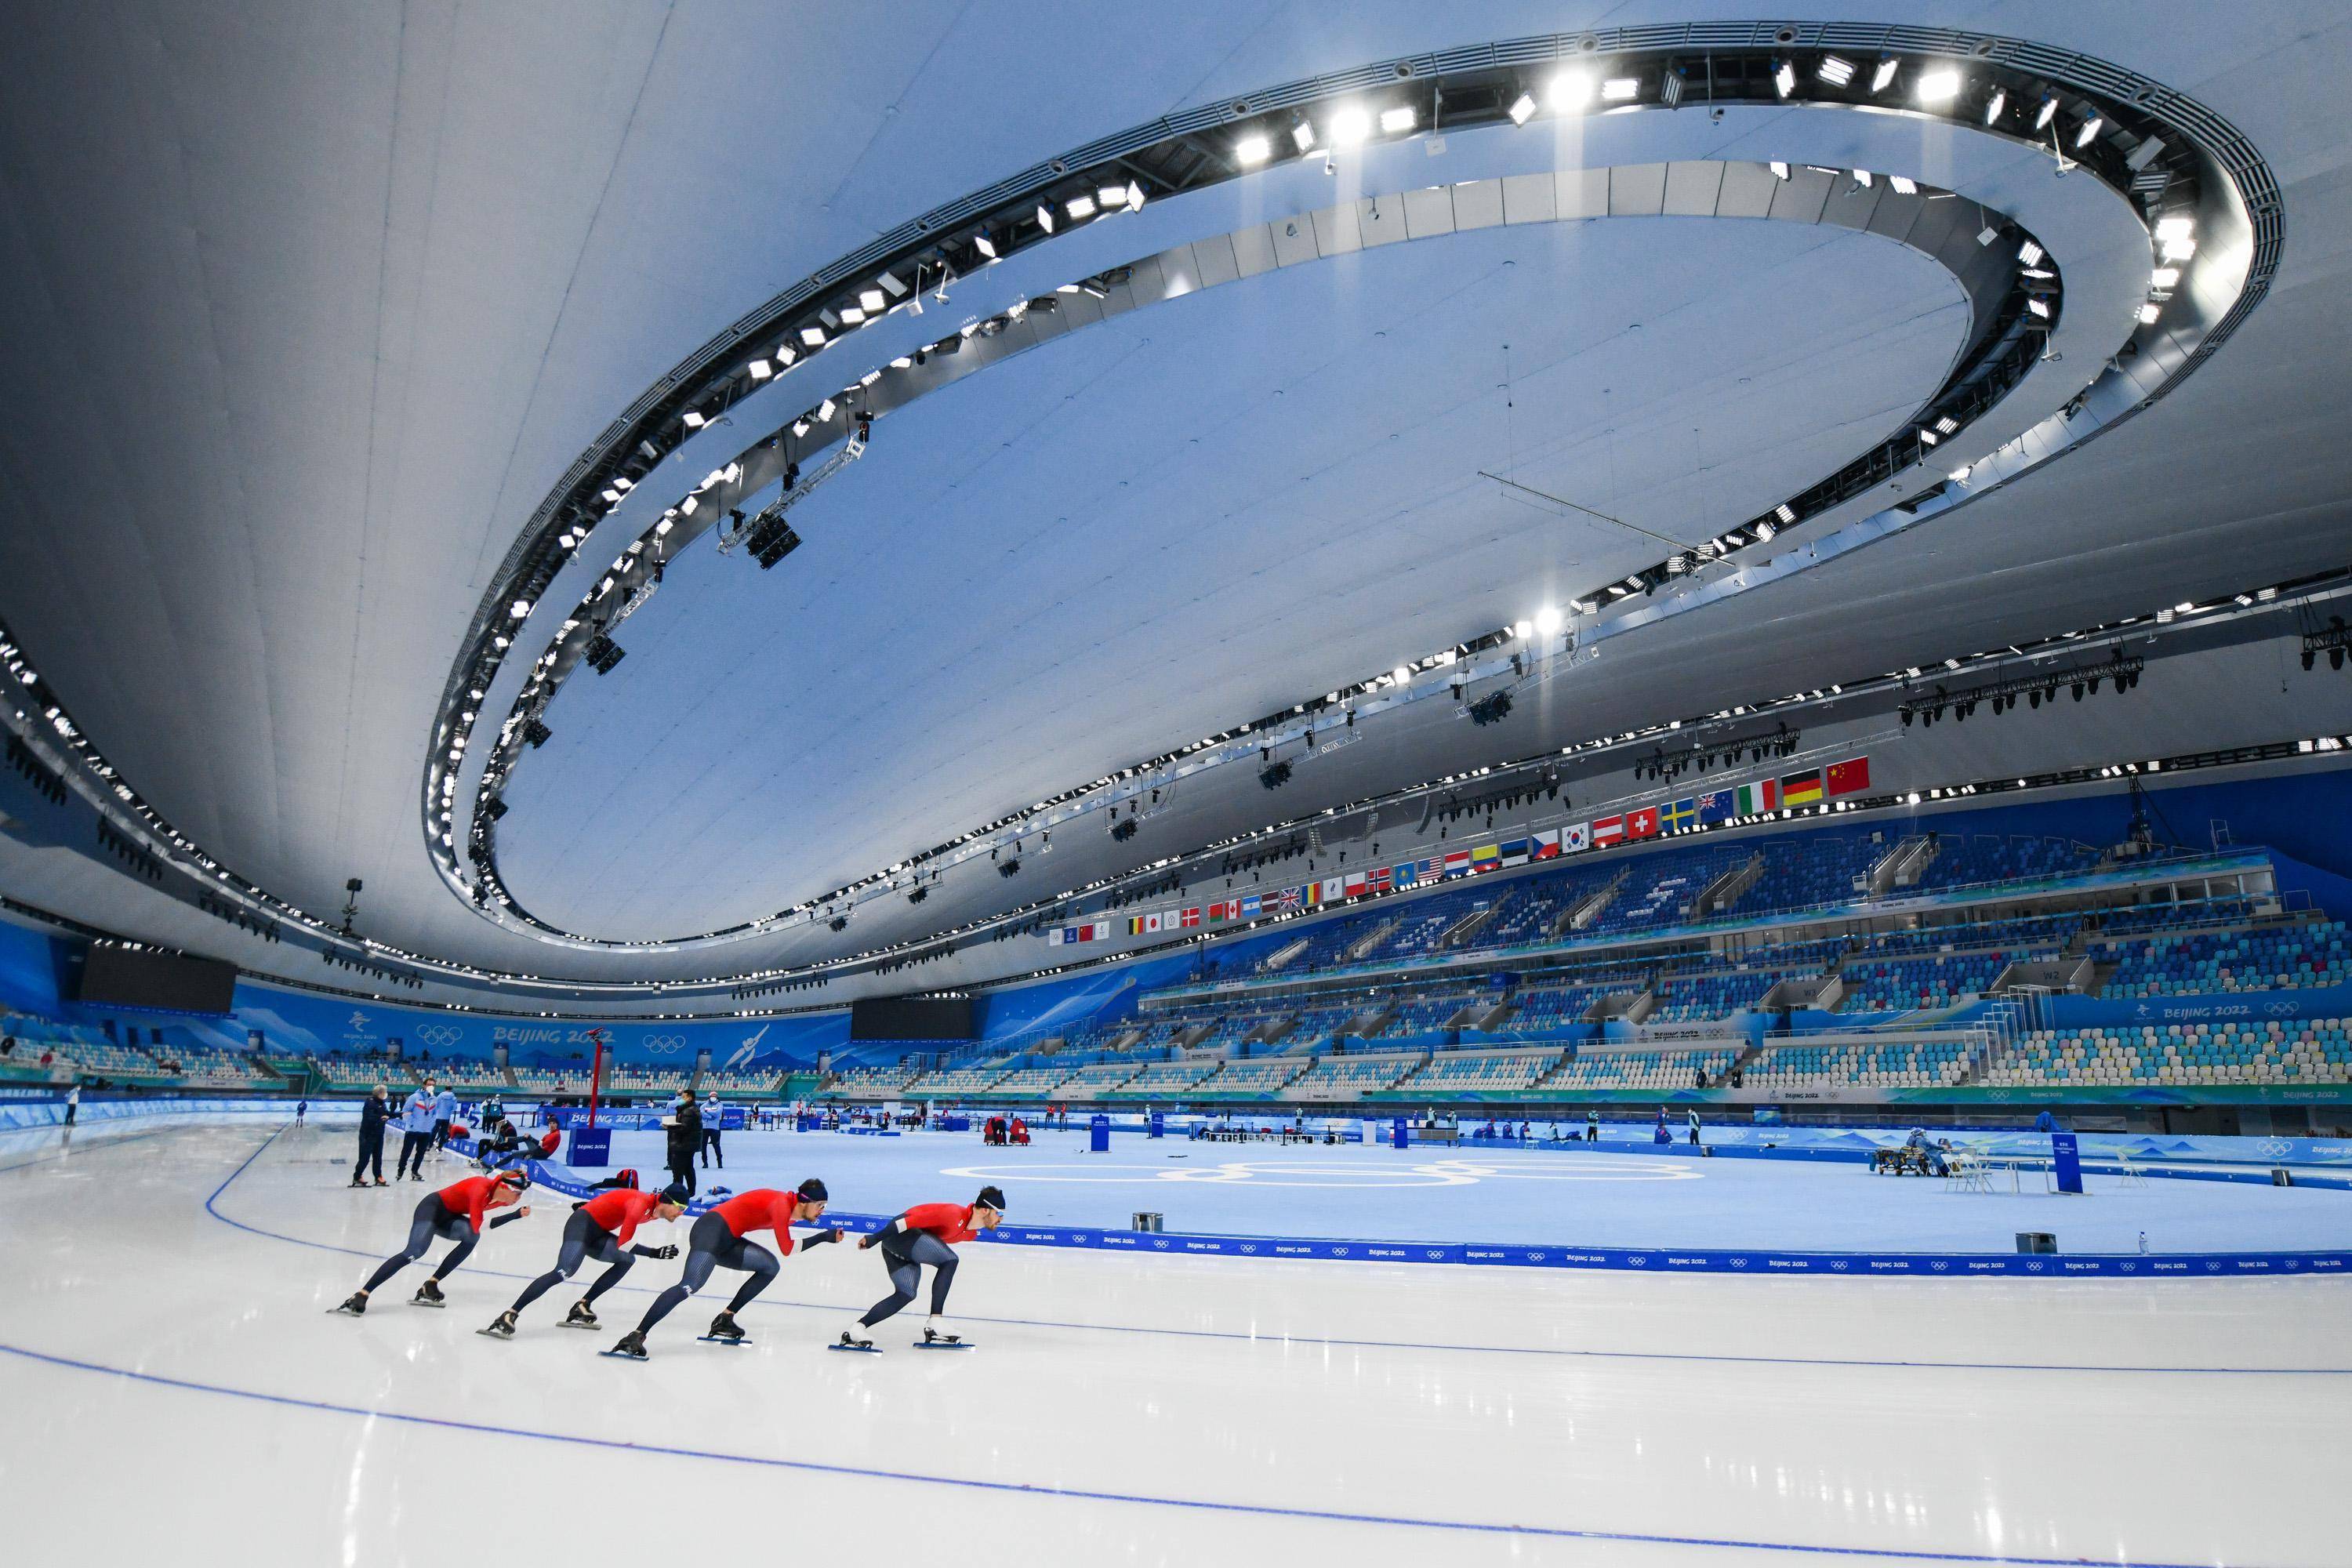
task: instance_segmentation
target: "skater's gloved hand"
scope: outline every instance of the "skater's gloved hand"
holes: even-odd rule
[[[811,1238],[810,1245],[827,1243],[837,1243],[844,1239],[845,1232],[841,1227],[834,1227]]]

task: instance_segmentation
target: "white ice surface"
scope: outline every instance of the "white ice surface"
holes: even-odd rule
[[[885,1289],[877,1262],[845,1246],[796,1256],[745,1321],[758,1342],[736,1352],[694,1341],[731,1276],[662,1325],[645,1366],[595,1357],[677,1266],[647,1262],[604,1301],[604,1336],[555,1328],[572,1290],[551,1292],[509,1344],[474,1334],[552,1254],[564,1202],[488,1236],[437,1313],[405,1306],[416,1270],[387,1286],[361,1321],[326,1313],[403,1235],[421,1185],[354,1193],[342,1186],[348,1131],[183,1126],[0,1139],[0,1492],[12,1562],[437,1564],[521,1552],[536,1560],[1204,1563],[1698,1563],[1886,1560],[2333,1564],[2346,1561],[2331,1499],[2352,1445],[2352,1280],[2172,1281],[1760,1279],[1171,1258],[1026,1248],[973,1249],[950,1309],[981,1348],[961,1357],[912,1354],[915,1311],[880,1333],[884,1356],[829,1354],[823,1342]]]

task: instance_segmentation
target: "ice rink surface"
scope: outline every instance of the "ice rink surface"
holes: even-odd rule
[[[15,1562],[433,1565],[525,1552],[533,1560],[1207,1563],[1679,1564],[1826,1561],[2341,1564],[2333,1499],[2352,1439],[2352,1282],[2340,1278],[2141,1281],[1786,1279],[1188,1258],[1017,1247],[968,1248],[952,1308],[972,1353],[914,1353],[911,1312],[880,1332],[883,1356],[835,1355],[822,1346],[885,1288],[878,1261],[845,1246],[797,1255],[744,1320],[757,1342],[740,1351],[696,1342],[731,1276],[663,1323],[643,1366],[595,1356],[677,1268],[646,1261],[603,1303],[603,1336],[555,1328],[571,1289],[543,1299],[511,1344],[475,1334],[551,1257],[569,1204],[541,1192],[531,1218],[490,1234],[436,1312],[404,1305],[421,1269],[401,1275],[359,1321],[327,1313],[402,1237],[417,1196],[462,1172],[446,1159],[425,1185],[346,1189],[347,1130],[141,1126],[0,1138],[0,1488]]]
[[[1084,1132],[1039,1131],[1031,1146],[988,1148],[973,1134],[729,1133],[722,1140],[726,1168],[697,1173],[705,1184],[793,1186],[808,1174],[823,1176],[843,1211],[888,1215],[920,1202],[969,1198],[983,1181],[1003,1186],[1017,1221],[1034,1225],[1125,1226],[1137,1210],[1162,1213],[1166,1230],[1194,1233],[1622,1247],[1905,1252],[2011,1252],[2019,1230],[2054,1232],[2064,1252],[2135,1253],[2144,1233],[2153,1252],[2352,1249],[2352,1192],[2200,1180],[2153,1180],[2136,1185],[2098,1171],[2086,1176],[2087,1197],[2055,1197],[2039,1170],[2023,1172],[2016,1192],[2003,1171],[1990,1193],[1956,1193],[1938,1178],[1873,1176],[1860,1163],[1708,1157],[1685,1146],[1467,1150],[1202,1142],[1115,1134],[1108,1154],[1087,1154]],[[656,1182],[665,1159],[659,1132],[620,1132],[614,1137],[614,1160]]]

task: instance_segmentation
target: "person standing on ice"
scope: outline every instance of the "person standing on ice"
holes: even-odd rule
[[[717,1267],[744,1272],[750,1276],[712,1323],[706,1338],[738,1344],[746,1337],[735,1316],[777,1276],[780,1255],[790,1256],[795,1248],[790,1226],[820,1219],[830,1197],[821,1179],[811,1177],[791,1192],[758,1188],[740,1194],[713,1207],[697,1219],[688,1236],[688,1256],[679,1282],[658,1295],[635,1329],[625,1334],[608,1353],[642,1361],[647,1358],[646,1340],[650,1330],[704,1284]],[[840,1241],[843,1232],[836,1226],[809,1238],[807,1246]],[[752,1233],[764,1229],[772,1232],[775,1251],[749,1239]],[[684,1196],[683,1184],[673,1184],[667,1193]]]
[[[510,1171],[466,1178],[424,1197],[415,1208],[407,1246],[381,1263],[363,1286],[333,1310],[354,1316],[364,1315],[371,1294],[402,1269],[423,1258],[436,1236],[456,1244],[413,1298],[414,1304],[440,1308],[446,1304],[438,1284],[470,1257],[483,1231],[530,1215],[528,1205],[493,1220],[485,1219],[489,1211],[517,1204],[530,1182],[521,1172]]]
[[[853,1329],[843,1330],[840,1344],[852,1349],[872,1350],[872,1341],[860,1333],[896,1314],[915,1299],[924,1264],[934,1268],[929,1320],[923,1331],[926,1342],[961,1343],[961,1335],[945,1331],[944,1307],[960,1260],[952,1247],[1000,1225],[1004,1208],[1003,1194],[993,1184],[982,1187],[972,1205],[932,1204],[912,1207],[858,1242],[859,1248],[881,1247],[894,1293],[873,1305]]]
[[[446,1148],[451,1127],[456,1119],[457,1106],[457,1098],[451,1089],[443,1087],[436,1096],[433,1114],[432,1146],[436,1152]]]
[[[433,1080],[428,1079],[409,1097],[404,1107],[402,1125],[404,1137],[396,1164],[394,1181],[402,1178],[421,1181],[424,1158],[431,1144],[437,1094]]]
[[[363,1174],[373,1164],[373,1183],[378,1187],[387,1184],[381,1169],[383,1144],[390,1110],[387,1086],[378,1083],[362,1104],[358,1144],[358,1157],[350,1184],[355,1188],[364,1185]]]

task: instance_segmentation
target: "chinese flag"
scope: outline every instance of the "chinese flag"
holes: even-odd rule
[[[1871,783],[1868,758],[1864,756],[1832,763],[1826,771],[1825,780],[1827,793],[1832,797],[1866,790]]]

